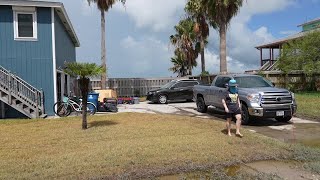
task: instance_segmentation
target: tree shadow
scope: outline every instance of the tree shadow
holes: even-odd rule
[[[114,122],[115,121],[110,121],[104,120],[106,121],[94,121],[89,123],[89,128],[98,127],[109,126],[119,124]]]

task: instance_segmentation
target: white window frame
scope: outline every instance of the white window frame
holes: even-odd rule
[[[14,40],[21,41],[37,41],[37,15],[36,8],[34,7],[17,7],[13,6],[12,9],[13,9],[14,29]],[[33,37],[19,37],[18,28],[18,15],[21,14],[31,14],[33,18]]]

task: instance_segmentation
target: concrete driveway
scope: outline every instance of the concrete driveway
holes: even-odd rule
[[[255,132],[274,138],[278,139],[285,142],[298,143],[296,142],[302,143],[306,145],[320,147],[320,123],[318,122],[308,120],[294,117],[290,122],[286,123],[280,123],[273,119],[254,119],[250,125],[242,126],[247,129],[253,132]],[[118,106],[120,112],[128,112],[151,113],[159,113],[180,115],[196,117],[209,119],[221,121],[225,121],[224,116],[225,118],[224,112],[218,111],[214,107],[209,107],[207,113],[201,113],[197,112],[196,108],[196,104],[193,102],[178,102],[166,104],[165,105],[159,104],[154,104],[147,102],[142,102],[139,104],[122,104]]]

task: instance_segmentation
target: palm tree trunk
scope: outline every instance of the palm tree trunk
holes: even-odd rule
[[[105,24],[105,14],[104,10],[101,10],[101,64],[106,70],[106,42],[105,38],[106,40],[106,36],[105,29],[106,29]],[[101,89],[106,89],[106,73],[103,73],[101,76]]]
[[[222,25],[220,28],[219,32],[220,36],[220,73],[222,74],[226,74],[227,72],[227,68],[226,51],[226,25]]]
[[[87,99],[89,87],[89,82],[90,82],[89,78],[80,78],[79,83],[80,81],[80,87],[82,98],[82,129],[87,129]]]
[[[192,62],[190,56],[188,59],[188,65],[189,73],[188,73],[191,77],[192,73]]]
[[[204,39],[201,35],[201,43],[200,41],[201,45],[201,63],[202,73],[206,72],[205,71],[205,64],[204,49]]]

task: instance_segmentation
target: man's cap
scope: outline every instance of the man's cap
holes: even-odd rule
[[[237,80],[231,79],[228,84],[229,87],[234,86],[232,87],[238,86],[237,82],[235,81]]]

